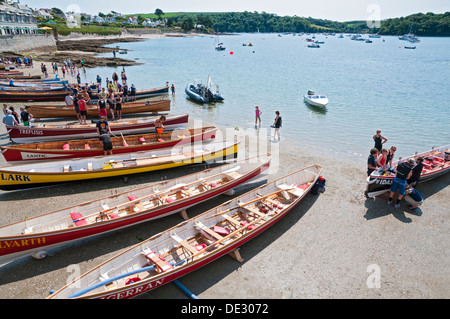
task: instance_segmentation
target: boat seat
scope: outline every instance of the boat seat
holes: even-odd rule
[[[222,214],[222,218],[223,217],[232,224],[236,226],[240,226],[240,223],[235,219],[231,217],[226,214]]]
[[[196,222],[195,224],[198,228],[211,237],[217,240],[219,240],[223,239],[223,236],[215,232],[206,226],[202,223],[200,222]]]
[[[261,217],[265,217],[267,215],[263,213],[262,213],[257,209],[250,207],[241,207]]]
[[[190,252],[190,253],[195,254],[199,251],[198,250],[187,242],[174,233],[171,233],[171,237],[175,240],[184,248]]]
[[[233,179],[236,179],[242,176],[242,175],[236,172],[230,172],[232,173],[230,173],[225,174]]]
[[[160,255],[153,251],[149,252],[151,253],[145,254],[145,257],[157,267],[157,271],[160,272],[165,272],[170,270],[173,269],[173,266],[169,263],[162,257]]]
[[[84,217],[83,216],[81,213],[77,212],[71,212],[70,215],[72,219],[72,221],[74,221],[76,226],[82,226],[88,224],[86,220],[84,219],[79,219]]]
[[[214,226],[213,231],[221,235],[226,235],[230,234],[230,233],[229,229],[222,227],[218,226]]]

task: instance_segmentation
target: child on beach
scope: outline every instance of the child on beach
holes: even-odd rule
[[[259,128],[261,125],[261,120],[260,116],[262,113],[259,109],[259,107],[257,106],[255,106],[255,127],[257,126],[258,120],[259,122]]]

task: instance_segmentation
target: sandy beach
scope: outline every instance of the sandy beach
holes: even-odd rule
[[[450,222],[448,218],[450,191],[450,173],[419,185],[418,189],[426,201],[415,211],[408,210],[404,201],[399,209],[387,205],[383,198],[367,199],[363,194],[366,187],[366,160],[346,158],[318,149],[304,146],[294,147],[282,140],[275,143],[267,139],[268,150],[274,154],[274,166],[278,166],[274,173],[239,187],[234,196],[241,195],[251,188],[312,164],[320,164],[327,182],[326,191],[318,196],[310,194],[280,222],[240,248],[242,264],[227,256],[179,279],[182,283],[201,299],[324,299],[328,298],[369,299],[450,298]],[[47,297],[49,292],[65,285],[73,270],[72,265],[77,265],[82,273],[135,244],[182,221],[180,215],[176,214],[166,218],[142,224],[101,236],[64,246],[41,261],[28,257],[0,266],[0,299],[39,299]],[[122,178],[84,182],[13,192],[0,192],[1,209],[0,224],[4,225],[26,218],[142,186],[148,183],[195,172],[205,167],[201,165],[127,177],[127,182]],[[142,299],[187,299],[183,292],[171,283],[138,297]],[[189,209],[188,216],[193,217],[231,198],[222,194],[214,199]],[[4,124],[0,128],[0,145],[9,144],[9,139]],[[35,69],[28,69],[25,73],[40,72],[40,61],[35,61]],[[243,157],[249,145],[241,143],[240,153]],[[2,156],[0,166],[8,165]],[[372,279],[379,273],[379,281]]]

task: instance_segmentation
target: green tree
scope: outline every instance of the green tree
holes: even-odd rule
[[[154,14],[158,16],[158,20],[161,20],[161,16],[165,14],[164,13],[161,9],[157,8],[159,9],[156,9]]]
[[[188,31],[192,30],[194,26],[194,22],[192,18],[187,18],[182,21],[181,27],[184,31]]]

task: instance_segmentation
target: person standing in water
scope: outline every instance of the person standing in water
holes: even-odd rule
[[[262,113],[259,109],[259,107],[257,106],[255,106],[255,129],[257,126],[258,120],[259,122],[259,127],[261,127],[261,120],[260,116]]]
[[[278,136],[278,140],[280,140],[280,135],[279,130],[282,126],[282,119],[279,111],[277,111],[275,112],[276,116],[276,119],[275,117],[274,124],[272,126],[274,129],[274,133],[273,137],[275,141],[275,137]]]

